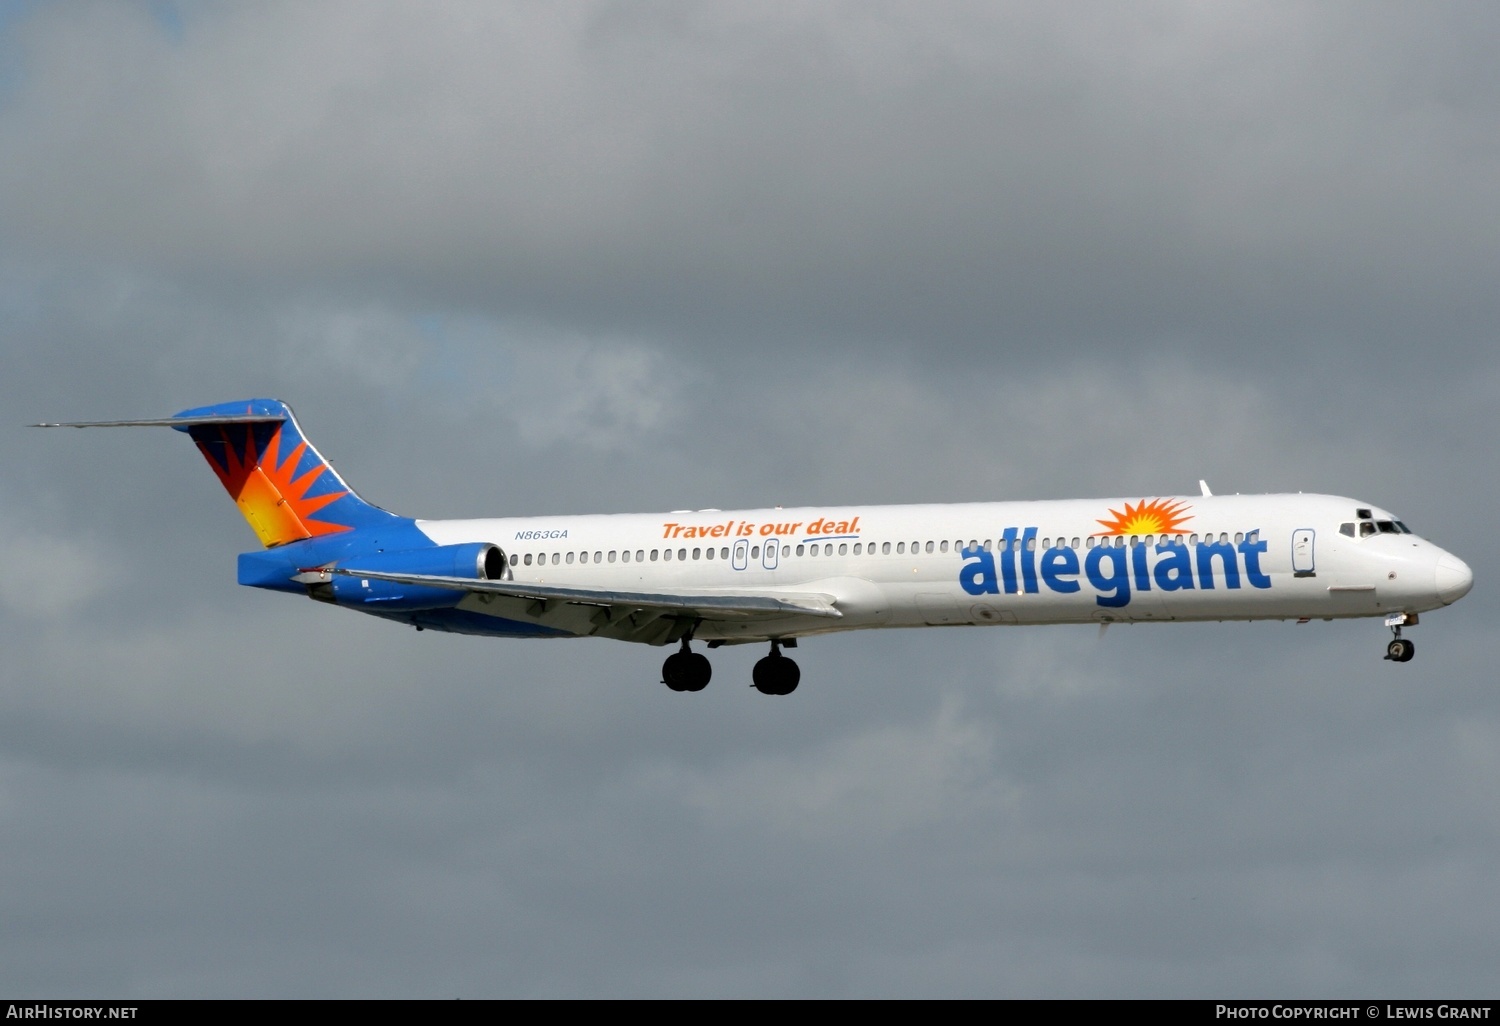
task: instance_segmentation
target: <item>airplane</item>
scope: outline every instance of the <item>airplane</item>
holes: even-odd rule
[[[796,662],[782,653],[803,638],[845,630],[950,625],[1100,624],[1157,622],[1381,617],[1392,632],[1385,659],[1406,663],[1415,651],[1401,629],[1470,592],[1474,575],[1463,561],[1410,531],[1397,516],[1363,501],[1319,494],[1216,495],[1200,480],[1200,495],[1056,501],[675,511],[669,513],[419,520],[394,514],[361,499],[306,438],[288,405],[278,400],[254,399],[194,408],[163,419],[34,425],[41,427],[169,426],[190,435],[264,547],[238,556],[239,584],[300,595],[427,630],[502,637],[600,637],[677,648],[662,664],[662,681],[673,691],[700,692],[712,679],[709,659],[690,645],[769,644],[770,652],[753,666],[753,686],[765,695],[790,695],[801,680]]]

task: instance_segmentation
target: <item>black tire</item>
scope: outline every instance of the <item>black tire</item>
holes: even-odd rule
[[[788,695],[793,693],[798,687],[800,680],[800,669],[794,660],[783,657],[781,670],[782,676],[780,683],[779,695]]]
[[[689,670],[684,653],[679,652],[668,656],[662,665],[662,675],[663,683],[671,690],[677,692],[687,690],[687,684],[690,679]]]
[[[701,653],[686,653],[684,660],[685,671],[683,691],[696,692],[703,690],[710,681],[712,673],[711,663],[706,656]]]
[[[752,676],[754,685],[761,693],[769,695],[790,695],[797,687],[800,680],[800,669],[794,661],[778,654],[773,654],[758,661],[754,666]]]

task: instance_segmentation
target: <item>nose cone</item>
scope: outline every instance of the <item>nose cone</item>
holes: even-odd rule
[[[1445,604],[1451,604],[1464,596],[1472,589],[1473,575],[1468,565],[1452,555],[1445,554],[1438,559],[1435,570],[1435,588],[1438,598]]]

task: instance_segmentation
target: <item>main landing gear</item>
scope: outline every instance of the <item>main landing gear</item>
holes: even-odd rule
[[[667,657],[662,668],[663,682],[672,690],[694,692],[703,690],[710,681],[712,672],[711,664],[705,655],[692,652],[689,647],[689,638],[684,637],[679,651]]]
[[[1413,658],[1415,649],[1413,642],[1402,637],[1402,625],[1415,622],[1415,614],[1398,617],[1394,616],[1388,619],[1387,623],[1391,628],[1394,638],[1388,643],[1385,659],[1397,662],[1407,662]]]
[[[781,654],[779,641],[774,639],[771,642],[771,653],[757,662],[753,669],[753,686],[763,694],[772,695],[787,695],[795,691],[800,680],[800,670],[795,661]]]
[[[711,664],[705,655],[690,651],[690,637],[683,637],[680,650],[667,657],[662,666],[662,680],[671,690],[679,692],[694,692],[703,690],[710,681],[712,673]],[[781,641],[773,639],[771,653],[757,662],[753,670],[754,687],[762,693],[769,695],[787,695],[795,691],[800,680],[800,670],[793,660],[781,654]],[[795,638],[785,642],[789,646],[795,646]]]

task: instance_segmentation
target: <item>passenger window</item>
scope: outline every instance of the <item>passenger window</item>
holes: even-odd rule
[[[846,555],[848,546],[847,547],[847,543],[841,543],[839,546],[839,555]]]
[[[635,558],[637,563],[645,560],[645,550],[637,550]],[[653,559],[655,558],[653,554]]]
[[[575,553],[570,551],[566,555],[565,561],[567,565],[572,565],[575,561]]]
[[[798,544],[796,547],[796,555],[801,556],[805,554],[805,544]]]
[[[524,563],[528,566],[532,564],[532,554],[527,553],[524,557]]]
[[[1236,532],[1234,536],[1234,542],[1238,544],[1242,543],[1244,539],[1243,532]]]
[[[904,554],[905,548],[905,542],[898,542],[896,546],[896,550],[897,554]]]
[[[610,550],[608,554],[608,562],[612,564],[616,562],[617,554],[617,550]]]
[[[701,557],[701,548],[694,548],[692,552],[692,558],[695,560],[699,560]]]
[[[650,561],[658,561],[659,555],[659,550],[654,549],[650,551]]]
[[[729,559],[729,551],[728,547],[721,547],[720,552],[720,559]]]

